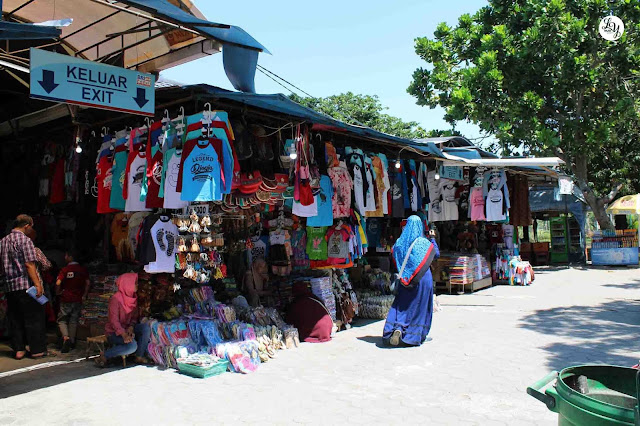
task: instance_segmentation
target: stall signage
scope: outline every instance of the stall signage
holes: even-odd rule
[[[155,76],[149,74],[76,58],[39,49],[30,48],[30,97],[35,98],[93,107],[135,114],[153,116],[155,109]]]
[[[463,172],[463,168],[458,166],[440,166],[440,177],[444,179],[448,179],[461,181],[464,180]]]

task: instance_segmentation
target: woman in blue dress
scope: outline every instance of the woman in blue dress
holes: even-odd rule
[[[419,346],[425,341],[431,327],[433,311],[433,300],[434,290],[432,276],[430,269],[431,262],[439,256],[439,250],[431,231],[428,238],[425,237],[423,222],[418,216],[414,215],[409,217],[401,235],[393,246],[392,255],[399,272],[406,257],[406,264],[400,276],[402,282],[389,313],[384,327],[383,340],[391,346]]]

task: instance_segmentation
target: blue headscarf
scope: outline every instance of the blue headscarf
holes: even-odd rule
[[[405,286],[409,286],[412,280],[421,278],[428,269],[435,256],[436,251],[433,244],[424,236],[424,228],[422,220],[417,215],[412,215],[408,219],[405,227],[393,247],[392,254],[399,272],[406,256],[413,242],[416,241],[412,249],[400,279]]]

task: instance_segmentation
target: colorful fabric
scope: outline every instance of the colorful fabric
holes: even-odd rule
[[[407,255],[408,255],[404,270],[400,276],[400,280],[405,286],[409,286],[413,280],[415,285],[429,269],[431,263],[436,255],[437,250],[432,242],[425,237],[423,224],[421,219],[415,215],[408,217],[407,224],[392,249],[392,253],[397,269],[401,269]]]

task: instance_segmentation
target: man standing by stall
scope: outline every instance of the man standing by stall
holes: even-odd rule
[[[33,227],[33,220],[30,216],[22,214],[16,218],[12,231],[0,241],[0,275],[6,288],[9,328],[12,346],[16,359],[23,359],[26,354],[26,348],[28,344],[33,358],[38,358],[46,355],[46,337],[44,308],[25,291],[34,285],[38,296],[43,295],[44,289],[36,268],[36,252],[33,242],[27,237],[26,232]]]

